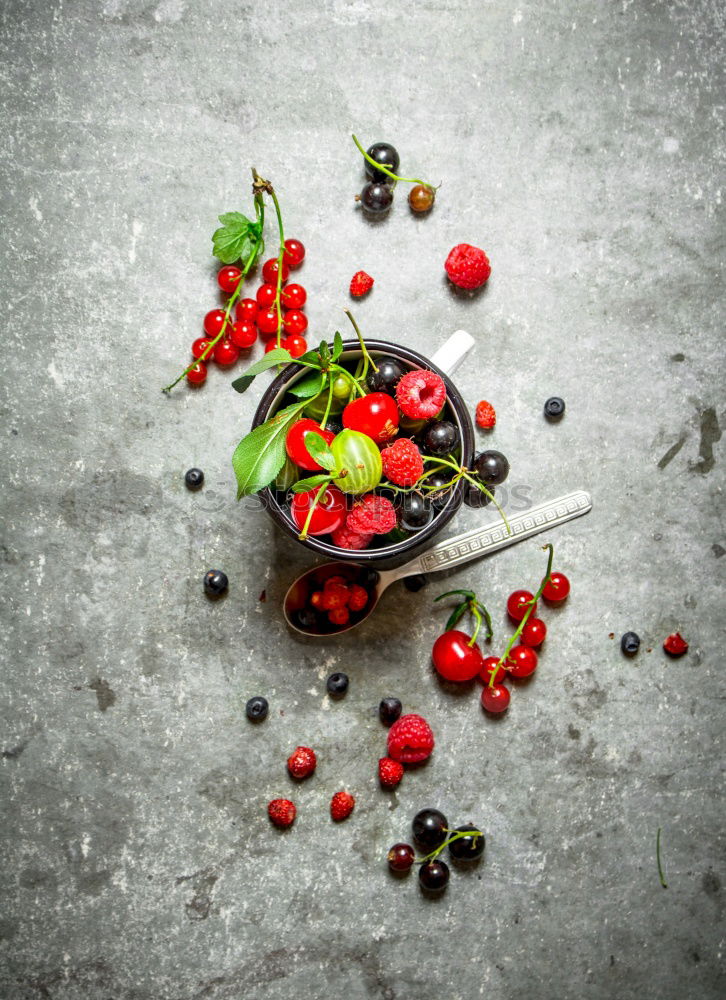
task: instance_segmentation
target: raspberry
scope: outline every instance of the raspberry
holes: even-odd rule
[[[268,815],[272,823],[277,827],[284,828],[291,826],[295,819],[296,815],[296,807],[290,800],[284,799],[274,799],[268,805]]]
[[[449,278],[454,285],[469,290],[478,288],[486,283],[491,273],[491,268],[489,260],[483,250],[468,244],[463,243],[454,247],[450,252],[445,263],[445,269]]]
[[[421,369],[408,372],[401,377],[396,388],[396,400],[401,411],[407,417],[418,419],[422,418],[429,419],[436,416],[443,406],[446,399],[446,389],[443,379],[433,372],[425,369]]]
[[[287,766],[290,773],[294,778],[301,779],[305,778],[312,774],[316,767],[317,761],[315,753],[310,747],[298,746],[287,760]]]
[[[323,595],[323,591],[316,591],[311,594],[310,601],[311,605],[316,608],[322,608]]]
[[[330,811],[332,819],[337,822],[346,819],[353,811],[355,804],[355,799],[352,795],[345,791],[339,791],[332,797],[330,805]]]
[[[373,494],[367,494],[355,503],[347,518],[346,527],[354,532],[361,533],[385,534],[394,528],[397,520],[395,509],[389,499]]]
[[[390,481],[401,486],[413,486],[423,474],[424,468],[421,452],[412,440],[407,438],[399,438],[391,445],[383,449],[381,453],[383,472]]]
[[[476,411],[476,422],[479,427],[485,429],[494,427],[496,423],[496,413],[493,406],[484,399],[477,404]]]
[[[349,611],[347,607],[332,609],[328,614],[328,617],[331,623],[337,625],[344,625],[348,623],[349,619]]]
[[[347,585],[340,583],[331,583],[328,581],[325,585],[322,598],[320,602],[320,607],[329,611],[345,608],[347,606],[349,598],[349,591]]]
[[[687,652],[689,645],[678,632],[669,635],[664,641],[663,648],[670,656],[681,656]]]
[[[374,279],[364,271],[358,271],[351,280],[350,285],[350,294],[354,297],[361,297],[368,293],[374,284]]]
[[[434,747],[434,738],[432,730],[424,718],[416,714],[408,714],[401,717],[391,728],[388,735],[388,753],[393,759],[402,763],[414,763],[422,761],[429,757]]]
[[[331,539],[333,544],[338,547],[353,550],[362,550],[368,546],[373,537],[373,533],[367,533],[363,534],[350,530],[346,525],[342,525],[331,533]]]
[[[404,770],[402,764],[389,757],[379,758],[379,778],[381,786],[388,789],[395,788],[400,782],[403,776]]]
[[[350,594],[348,606],[351,611],[360,611],[365,607],[368,601],[368,593],[361,585],[352,585],[350,589]]]

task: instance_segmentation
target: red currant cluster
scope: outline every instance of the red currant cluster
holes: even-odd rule
[[[306,300],[306,290],[301,284],[288,283],[290,272],[301,265],[305,256],[305,248],[298,239],[286,239],[282,265],[282,286],[279,311],[277,306],[278,258],[272,258],[266,261],[261,269],[263,282],[257,290],[256,297],[239,299],[234,306],[234,321],[229,309],[213,309],[206,314],[203,324],[203,336],[193,342],[191,352],[197,363],[187,371],[187,381],[196,385],[203,383],[208,375],[207,363],[210,359],[224,367],[231,366],[239,360],[241,350],[251,349],[259,336],[267,341],[266,352],[277,346],[285,347],[293,357],[299,357],[307,351],[307,344],[303,334],[307,328],[308,320],[303,310]],[[228,265],[221,268],[216,276],[220,289],[234,298],[238,297],[243,274],[238,266]]]

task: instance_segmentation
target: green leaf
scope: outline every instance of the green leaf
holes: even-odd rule
[[[218,217],[223,226],[213,233],[213,254],[224,263],[229,264],[249,256],[252,244],[250,237],[250,228],[252,224],[249,219],[239,212],[229,212]]]
[[[319,353],[315,350],[312,350],[307,352],[297,359],[298,363],[313,365],[319,368],[322,363]]]
[[[294,403],[281,410],[263,424],[253,429],[238,445],[233,455],[232,462],[238,485],[237,498],[258,492],[273,481],[284,464],[286,459],[285,441],[287,432],[305,405],[305,401]]]
[[[317,395],[322,391],[325,381],[325,376],[321,373],[315,373],[303,379],[288,389],[289,393],[299,398],[309,398]]]
[[[335,471],[337,464],[329,446],[322,436],[313,431],[311,431],[304,435],[304,446],[317,464],[331,472]]]
[[[447,621],[445,628],[445,631],[452,629],[460,619],[468,608],[468,604],[464,602],[455,609]]]
[[[328,345],[326,341],[322,341],[318,349],[318,352],[324,364],[327,364],[330,360],[330,351]]]
[[[280,363],[290,363],[293,359],[287,350],[283,348],[274,348],[261,359],[250,367],[244,374],[237,379],[233,381],[232,386],[237,392],[244,393],[249,387],[256,376],[273,367]]]
[[[297,493],[309,491],[318,487],[325,483],[330,482],[331,478],[328,474],[320,474],[298,481],[292,488],[292,492]]]
[[[333,362],[337,361],[342,353],[343,349],[343,340],[340,332],[336,331],[334,338],[332,357]]]

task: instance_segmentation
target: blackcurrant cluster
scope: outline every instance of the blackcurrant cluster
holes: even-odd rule
[[[485,849],[485,834],[471,824],[464,824],[454,829],[450,828],[446,817],[439,809],[427,808],[415,814],[412,824],[413,843],[426,854],[417,861],[413,845],[406,843],[396,843],[387,852],[387,861],[390,870],[398,875],[408,874],[415,862],[419,867],[418,877],[421,888],[428,893],[441,893],[448,884],[450,876],[449,866],[439,856],[448,846],[450,857],[455,863],[463,864],[480,861]]]
[[[427,213],[432,207],[435,200],[435,189],[431,186],[413,179],[398,177],[400,158],[394,146],[387,142],[380,141],[373,144],[364,152],[365,173],[368,180],[357,199],[366,213],[372,217],[382,217],[389,211],[393,203],[393,190],[397,181],[407,181],[414,184],[409,193],[408,199],[411,210],[418,214]]]

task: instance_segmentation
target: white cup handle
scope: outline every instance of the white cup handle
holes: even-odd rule
[[[435,353],[431,358],[432,363],[449,376],[455,373],[474,346],[475,342],[469,333],[463,330],[456,330]]]

